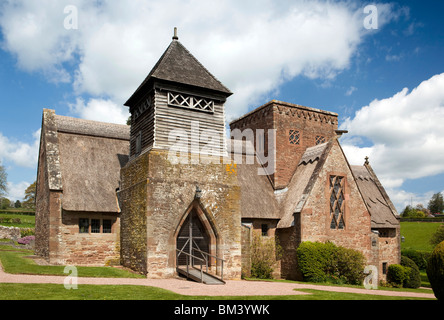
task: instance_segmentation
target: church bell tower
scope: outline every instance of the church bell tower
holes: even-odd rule
[[[145,79],[125,104],[129,108],[131,115],[131,128],[130,155],[131,159],[151,149],[171,149],[176,133],[185,143],[184,147],[194,153],[204,149],[210,135],[213,143],[211,147],[213,152],[217,154],[223,154],[225,146],[225,133],[224,104],[226,100],[232,93],[218,80],[179,42],[176,27],[171,43]]]
[[[208,269],[225,279],[241,279],[241,226],[240,189],[235,165],[231,168],[227,161],[224,109],[224,103],[232,93],[201,64],[179,41],[176,29],[171,43],[144,80],[125,104],[131,112],[131,131],[129,161],[121,170],[120,202],[121,206],[121,229],[120,244],[122,265],[147,275],[148,278],[162,278],[175,277],[190,255],[195,255],[208,265]],[[171,152],[185,156],[179,161],[172,161]]]

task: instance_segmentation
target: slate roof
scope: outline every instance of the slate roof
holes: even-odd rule
[[[127,106],[131,106],[143,92],[150,81],[155,79],[167,81],[215,91],[228,96],[232,94],[228,88],[227,88],[208,71],[182,44],[177,40],[173,40],[159,60],[142,83],[125,104]]]
[[[397,212],[379,181],[368,163],[363,166],[351,166],[354,176],[371,216],[371,228],[393,228],[399,226],[399,222],[396,217],[398,216]]]

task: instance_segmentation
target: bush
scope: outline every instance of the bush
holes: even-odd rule
[[[17,224],[21,224],[22,223],[20,218],[13,218],[12,221],[12,223]]]
[[[297,248],[298,266],[303,276],[305,281],[316,282],[324,282],[328,281],[338,283],[361,284],[364,277],[363,271],[365,266],[365,257],[358,251],[337,246],[331,242],[323,243],[304,242]]]
[[[444,300],[444,241],[437,245],[432,253],[428,262],[427,269],[427,275],[435,295],[438,300]]]
[[[365,267],[365,258],[361,252],[354,250],[341,247],[337,247],[336,257],[336,261],[338,269],[338,273],[339,277],[345,279],[347,284],[355,284],[357,285],[362,284],[364,277],[363,271]]]
[[[21,238],[16,241],[20,244],[26,245],[29,244],[33,241],[35,241],[35,236],[28,236]]]
[[[276,238],[264,238],[255,232],[253,232],[252,242],[251,249],[251,277],[255,278],[264,279],[272,279],[273,277],[274,266],[282,254],[282,250]]]
[[[1,217],[0,218],[0,223],[10,224],[11,222],[11,218]]]
[[[432,236],[430,240],[430,242],[434,247],[443,241],[444,241],[444,224],[441,224],[436,231]]]
[[[21,237],[32,236],[30,235],[35,235],[35,229],[33,228],[20,228]]]
[[[408,280],[409,280],[410,268],[397,264],[393,264],[388,267],[387,276],[387,282],[394,286],[394,287],[398,287],[400,288],[402,287],[404,282]]]
[[[405,280],[403,283],[403,287],[408,288],[419,288],[421,284],[421,278],[419,269],[415,262],[411,259],[405,256],[401,256],[401,264],[402,266],[410,268],[409,279]]]
[[[424,252],[411,249],[405,249],[407,250],[402,250],[401,254],[413,260],[420,270],[426,270],[427,266],[427,262],[430,256],[430,252]]]
[[[297,250],[298,266],[302,274],[305,281],[314,282],[325,282],[327,279],[326,269],[328,265],[326,258],[324,254],[326,250],[325,250],[329,244],[325,244],[309,242],[304,242],[300,244]]]

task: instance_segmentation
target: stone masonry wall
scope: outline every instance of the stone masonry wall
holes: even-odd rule
[[[122,213],[121,214],[121,232],[120,236],[121,250],[121,264],[143,274],[147,274],[147,202],[147,188],[149,169],[149,154],[145,153],[128,163],[126,167],[121,170],[121,183],[120,200]]]
[[[212,252],[225,259],[224,268],[224,279],[241,279],[241,240],[240,189],[238,185],[235,167],[222,163],[206,163],[202,156],[199,164],[174,164],[168,160],[168,151],[154,149],[140,156],[122,170],[122,213],[121,248],[123,264],[131,267],[132,261],[137,259],[137,270],[146,272],[149,278],[166,278],[176,276],[176,239],[179,229],[192,205],[198,206],[203,218],[212,228],[211,232],[215,235],[215,243],[211,243]],[[133,226],[135,221],[140,221],[143,229],[144,213],[146,217],[145,242],[142,235],[135,241],[126,231]],[[138,250],[146,254],[146,269],[139,267],[144,263],[141,255],[132,254]],[[196,185],[203,191],[197,203],[195,199]],[[146,184],[145,198],[142,190]],[[136,200],[139,204],[130,204]]]
[[[242,225],[241,232],[241,243],[242,265],[242,277],[250,277],[251,275],[251,243],[252,231],[250,227]]]
[[[361,251],[369,262],[372,260],[371,243],[371,223],[370,216],[363,201],[355,181],[345,159],[338,142],[334,141],[332,147],[322,170],[321,170],[308,199],[301,214],[302,237],[302,241],[322,242],[331,241],[337,245]],[[329,179],[330,175],[343,176],[346,180],[344,195],[345,201],[345,228],[341,230],[330,229],[330,190]]]
[[[386,234],[379,236],[378,241],[379,254],[378,257],[379,263],[374,265],[378,265],[379,278],[382,280],[386,280],[386,274],[383,273],[383,263],[386,263],[387,267],[392,264],[399,264],[401,259],[400,236],[400,228],[395,228],[387,230]]]
[[[70,265],[97,266],[112,265],[119,264],[120,260],[119,240],[120,227],[119,218],[114,214],[107,214],[84,212],[72,212],[62,211],[62,223],[60,227],[60,238],[59,249],[60,253],[58,258],[60,263]],[[91,233],[89,229],[89,233],[79,233],[79,218],[94,219],[99,219],[102,225],[103,219],[111,220],[112,224],[111,233],[103,233],[102,227],[99,233]]]
[[[0,226],[0,239],[16,239],[20,238],[21,235],[20,230],[19,228],[13,227]]]
[[[300,214],[295,214],[295,226],[289,228],[283,229],[278,229],[277,234],[279,242],[282,247],[283,253],[280,263],[281,268],[280,273],[280,278],[284,279],[295,280],[302,280],[302,275],[299,270],[297,266],[297,255],[296,251],[298,247],[301,242],[301,233]]]
[[[147,214],[149,222],[147,226],[148,238],[148,271],[150,277],[158,277],[171,276],[175,274],[176,254],[176,238],[180,222],[184,220],[187,211],[195,198],[196,186],[202,191],[199,203],[217,238],[211,246],[215,249],[213,253],[225,260],[224,267],[224,279],[241,279],[241,225],[240,188],[238,184],[235,166],[221,163],[205,163],[208,158],[201,155],[199,164],[172,164],[168,159],[168,151],[151,150],[150,155],[150,181],[148,185],[148,207]]]

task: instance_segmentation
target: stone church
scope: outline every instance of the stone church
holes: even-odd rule
[[[200,280],[207,274],[204,282],[211,283],[211,277],[220,281],[241,278],[242,269],[249,266],[249,242],[254,231],[264,237],[276,237],[283,249],[282,257],[276,266],[275,274],[282,278],[299,279],[295,249],[304,241],[331,241],[335,244],[362,251],[369,265],[378,266],[380,278],[384,278],[388,265],[400,262],[400,226],[397,212],[367,159],[362,166],[349,165],[338,139],[345,131],[338,131],[338,114],[290,103],[272,100],[230,123],[231,140],[226,133],[224,104],[232,93],[205,68],[179,41],[176,33],[171,43],[147,76],[125,104],[131,115],[131,125],[119,125],[86,120],[57,115],[54,110],[44,109],[43,114],[39,156],[36,201],[36,254],[43,257],[51,264],[100,266],[107,265],[121,265],[152,278],[169,278],[182,274]]]

